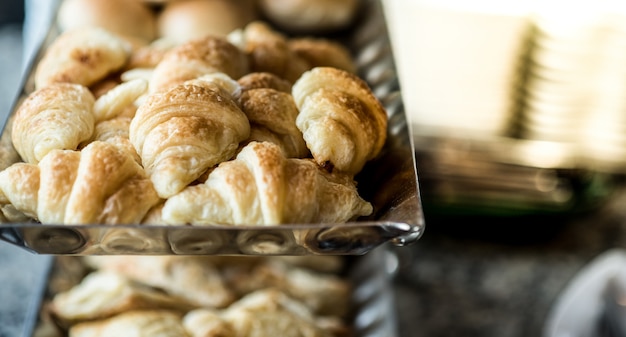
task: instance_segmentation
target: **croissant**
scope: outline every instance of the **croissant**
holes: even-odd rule
[[[146,256],[135,255],[131,256],[87,256],[87,262],[93,267],[103,271],[119,274],[129,279],[161,289],[168,294],[180,298],[193,305],[212,308],[219,308],[227,306],[235,300],[234,294],[230,289],[229,285],[225,283],[222,275],[211,257],[203,256]]]
[[[377,156],[380,152],[386,140],[387,124],[387,117],[385,109],[365,82],[357,76],[345,71],[330,67],[317,67],[305,73],[293,86],[292,93],[300,112],[296,120],[296,125],[302,132],[307,145],[317,163],[324,167],[337,169],[346,173],[353,175],[361,171],[366,162]]]
[[[131,117],[119,116],[119,117],[97,123],[95,127],[92,141],[103,141],[114,145],[132,155],[135,160],[139,163],[141,163],[141,159],[134,148],[129,138],[129,128],[131,121]]]
[[[134,102],[140,97],[146,93],[148,89],[148,82],[143,79],[135,79],[130,81],[121,83],[116,85],[102,95],[98,97],[94,104],[93,111],[96,122],[107,120],[117,117],[127,112],[129,107],[131,108],[133,112],[130,116],[134,115]]]
[[[352,73],[356,73],[356,66],[354,63],[353,58],[348,49],[339,43],[332,40],[320,38],[302,37],[292,38],[288,40],[288,47],[294,54],[308,62],[310,68],[320,67],[324,66],[338,68]]]
[[[80,151],[64,150],[53,150],[37,164],[17,163],[0,172],[0,204],[10,203],[19,211],[45,224],[116,224],[139,223],[149,209],[160,200],[142,168],[131,155],[108,143],[95,140]]]
[[[102,79],[107,75],[122,68],[130,55],[130,48],[124,40],[110,32],[100,27],[84,27],[63,32],[51,45],[46,51],[35,71],[35,88],[41,88],[55,82],[68,82],[89,86]]]
[[[268,88],[287,93],[291,93],[292,83],[274,74],[267,72],[252,72],[243,76],[237,80],[241,88],[241,91],[244,92],[251,89]]]
[[[243,225],[273,225],[285,223],[335,223],[347,221],[359,216],[369,215],[372,211],[372,206],[358,195],[354,181],[350,177],[336,173],[328,173],[318,167],[313,161],[306,159],[286,159],[278,146],[267,142],[251,142],[237,155],[236,159],[222,163],[210,173],[205,183],[187,187],[182,191],[166,200],[162,210],[162,218],[166,223],[175,224],[188,223],[197,225],[216,224]]]
[[[69,330],[68,337],[115,337],[124,336],[143,337],[166,336],[188,336],[182,324],[182,320],[181,313],[173,311],[163,310],[137,310],[126,312],[106,319],[82,322],[72,326]]]
[[[24,161],[35,164],[53,149],[76,149],[80,143],[89,139],[92,135],[94,128],[95,120],[93,112],[94,98],[90,91],[82,85],[66,83],[55,83],[35,91],[28,96],[20,105],[15,114],[12,126],[12,137],[13,145]]]
[[[200,176],[208,169],[234,156],[241,142],[249,137],[250,125],[245,115],[234,101],[217,86],[206,83],[201,85],[193,84],[184,84],[178,85],[163,93],[154,93],[147,97],[145,103],[140,106],[130,124],[129,137],[158,193],[163,198],[167,198],[177,193]]]
[[[242,110],[249,119],[251,127],[250,136],[247,141],[268,141],[280,146],[286,157],[293,158],[301,158],[309,156],[309,152],[301,132],[296,126],[295,121],[299,112],[294,102],[293,98],[290,94],[267,88],[246,90],[240,97],[240,103]]]
[[[239,46],[250,57],[250,72],[269,72],[292,82],[296,80],[302,73],[309,69],[308,63],[296,55],[289,49],[287,37],[279,32],[273,29],[266,23],[259,21],[254,21],[243,27],[245,28],[234,31],[228,36],[229,40]]]
[[[150,92],[165,91],[173,86],[209,73],[216,72],[221,72],[226,74],[232,78],[236,79],[249,72],[249,62],[247,57],[244,52],[224,38],[213,36],[208,36],[203,38],[192,40],[177,46],[173,48],[164,55],[161,61],[157,64],[152,73],[150,83]]]
[[[79,321],[99,319],[105,318],[128,311],[143,309],[165,309],[187,311],[197,307],[177,297],[166,294],[161,290],[126,278],[119,274],[100,271],[94,271],[89,274],[77,285],[66,291],[58,293],[53,297],[50,307],[56,318],[65,322],[69,325]]]

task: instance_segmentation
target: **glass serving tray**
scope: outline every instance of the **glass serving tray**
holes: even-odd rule
[[[424,223],[415,158],[414,146],[403,107],[390,44],[380,3],[376,1],[364,1],[361,15],[353,27],[337,36],[352,50],[361,77],[366,80],[387,110],[389,120],[387,141],[379,157],[370,162],[356,178],[361,196],[373,204],[374,214],[358,221],[342,224],[288,224],[277,226],[208,226],[106,225],[92,224],[70,225],[43,225],[39,223],[0,223],[0,239],[38,254],[71,255],[121,255],[125,254],[168,255],[191,255],[195,254],[216,255],[361,255],[386,242],[401,246],[416,242],[423,232]],[[13,108],[34,89],[33,78],[35,66],[50,42],[59,34],[56,25],[52,24],[47,36],[31,63]],[[19,160],[12,146],[8,132],[12,114],[3,122],[5,126],[0,142],[0,158],[14,158],[8,163],[0,163],[1,169]]]

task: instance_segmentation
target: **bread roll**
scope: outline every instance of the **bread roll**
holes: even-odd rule
[[[117,0],[63,0],[59,8],[58,15],[58,23],[62,31],[94,26],[101,27],[107,30],[122,36],[129,36],[139,38],[148,42],[153,40],[156,36],[156,15],[148,6],[137,1]]]
[[[159,37],[171,39],[181,43],[209,35],[213,35],[225,37],[234,30],[242,27],[257,18],[255,0],[184,0],[170,2],[165,5],[158,17],[158,25]]]
[[[357,13],[360,2],[359,0],[259,0],[259,6],[261,11],[272,23],[289,32],[302,34],[307,33],[327,33],[339,30],[345,28],[353,22]]]

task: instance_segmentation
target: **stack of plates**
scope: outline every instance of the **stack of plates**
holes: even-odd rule
[[[622,16],[590,1],[568,3],[568,10],[564,11],[565,6],[549,11],[539,11],[534,18],[535,28],[523,91],[523,95],[520,121],[522,137],[528,139],[571,143],[578,147],[582,161],[588,168],[614,172],[623,172],[626,168],[626,25]]]

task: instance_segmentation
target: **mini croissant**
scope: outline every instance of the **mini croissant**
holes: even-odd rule
[[[387,117],[385,109],[365,82],[357,76],[342,70],[330,67],[317,67],[302,75],[292,88],[292,93],[300,112],[295,122],[302,132],[307,145],[317,163],[322,166],[337,169],[348,174],[354,175],[361,171],[366,162],[377,156],[381,150],[386,140],[387,130]]]
[[[83,27],[63,32],[52,44],[47,50],[35,71],[35,84],[37,89],[53,83],[62,82],[74,83],[89,86],[99,81],[109,74],[122,68],[128,60],[130,53],[130,48],[120,37],[100,27]]]
[[[126,152],[109,143],[94,141],[80,151],[64,150],[54,150],[49,153],[37,164],[17,163],[0,172],[0,204],[11,204],[19,211],[45,224],[116,224],[139,223],[149,209],[160,200],[141,166]]]
[[[208,179],[205,183],[187,187],[181,192],[168,199],[163,206],[162,215],[164,222],[172,224],[186,223],[200,225],[215,224],[248,225],[273,225],[287,223],[334,223],[345,222],[359,216],[370,215],[373,207],[359,196],[354,181],[350,177],[337,173],[328,173],[309,159],[286,159],[278,146],[268,142],[252,142],[241,150],[236,159],[222,163],[210,173]]]
[[[79,84],[61,83],[55,83],[35,91],[26,98],[16,111],[12,126],[12,137],[13,145],[24,161],[35,164],[53,149],[66,149],[73,150],[77,149],[80,143],[89,139],[93,133],[95,121],[93,110],[95,100],[91,92],[85,87]]]
[[[248,59],[244,52],[224,38],[213,36],[208,36],[203,38],[192,40],[177,46],[170,50],[164,55],[162,60],[157,64],[152,73],[150,83],[150,92],[154,92],[165,91],[173,86],[209,73],[216,72],[222,72],[234,79],[236,79],[249,72],[249,66]]]
[[[264,22],[260,21],[255,21],[250,23],[243,28],[232,32],[229,36],[229,40],[238,45],[250,57],[250,70],[253,72],[269,72],[287,80],[293,82],[303,73],[310,68],[308,63],[290,50],[287,37]]]
[[[299,112],[291,95],[280,91],[268,88],[261,88],[247,90],[240,96],[240,104],[243,111],[249,119],[251,127],[251,133],[248,141],[269,141],[280,146],[286,157],[293,158],[303,158],[309,156],[309,152],[301,132],[296,126],[295,121]]]
[[[165,92],[151,94],[139,108],[131,122],[129,132],[131,142],[142,159],[142,162],[160,197],[167,198],[176,194],[199,177],[208,169],[234,156],[241,142],[249,136],[250,126],[246,116],[228,94],[215,84],[189,84],[178,85]]]

